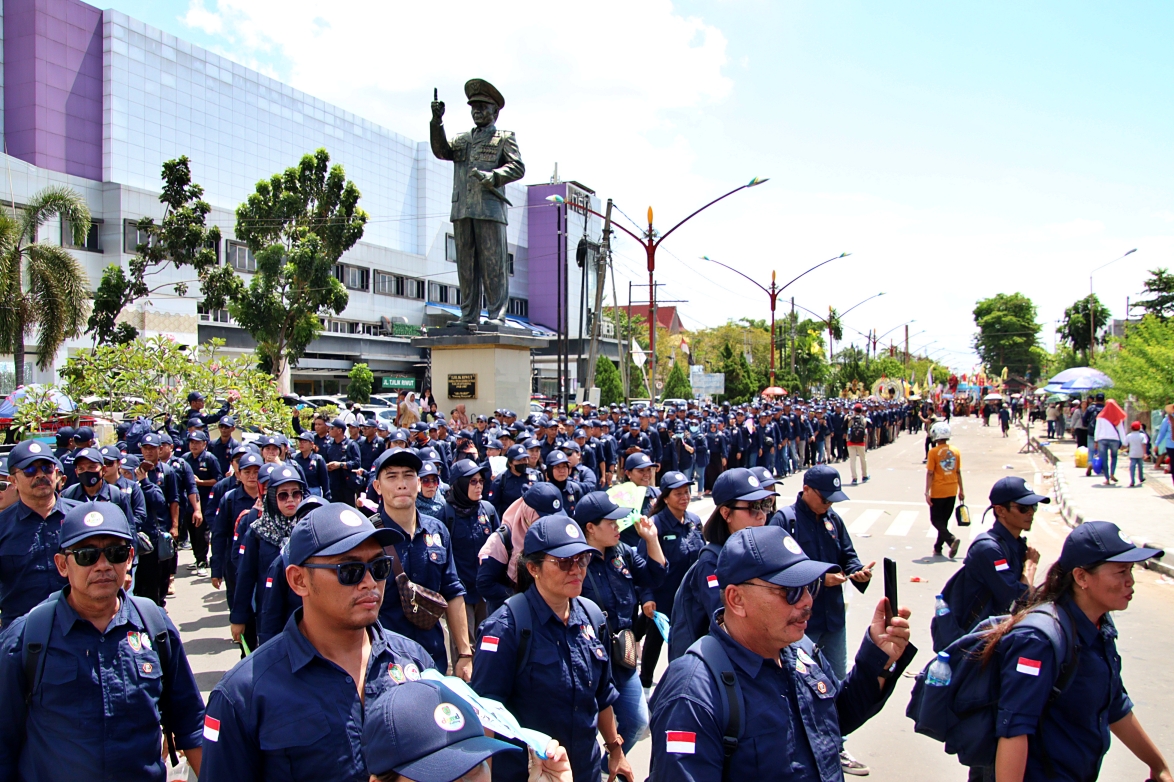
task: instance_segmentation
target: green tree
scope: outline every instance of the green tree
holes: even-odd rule
[[[1042,352],[1038,344],[1038,335],[1041,328],[1036,321],[1036,309],[1031,299],[1019,293],[997,295],[977,302],[973,312],[974,320],[978,330],[974,343],[976,352],[993,373],[998,374],[1003,367],[1007,367],[1011,375],[1026,376],[1029,366],[1034,366],[1037,372],[1042,362]]]
[[[597,362],[596,373],[596,384],[600,391],[600,405],[619,404],[623,402],[624,396],[622,383],[618,368],[610,359],[600,356]]]
[[[666,379],[661,399],[678,398],[689,400],[693,398],[693,392],[688,377],[678,362],[673,362]]]
[[[1117,348],[1109,348],[1096,365],[1114,381],[1114,388],[1105,390],[1112,397],[1122,401],[1132,394],[1144,407],[1157,411],[1174,399],[1174,320],[1164,320],[1155,315],[1146,315],[1139,324],[1131,326]]]
[[[1159,268],[1148,272],[1152,276],[1144,282],[1143,289],[1145,293],[1150,294],[1150,298],[1139,301],[1138,305],[1144,308],[1147,314],[1153,315],[1162,320],[1168,320],[1174,313],[1174,275],[1165,268]]]
[[[88,282],[82,266],[69,251],[59,246],[35,241],[40,228],[51,219],[59,216],[66,231],[71,231],[76,245],[83,244],[91,223],[91,215],[83,197],[70,187],[53,186],[37,191],[17,217],[0,216],[0,321],[0,352],[11,353],[14,358],[16,386],[25,384],[26,339],[36,328],[38,335],[37,365],[43,370],[50,366],[64,341],[81,335],[88,313]]]
[[[288,390],[290,366],[294,366],[321,329],[319,315],[342,313],[349,300],[343,284],[332,275],[335,262],[362,237],[368,215],[357,205],[361,194],[340,165],[329,166],[329,155],[324,148],[303,156],[299,165],[258,183],[255,192],[237,208],[235,233],[256,256],[257,269],[247,288],[238,280],[230,295],[230,314],[255,337],[260,366],[278,377],[283,390]]]
[[[1090,341],[1094,337],[1090,332],[1090,309],[1094,331],[1097,336],[1097,343],[1101,342],[1111,315],[1109,308],[1102,304],[1094,293],[1066,308],[1063,321],[1056,331],[1060,338],[1075,351],[1081,354],[1083,363],[1088,366]]]
[[[366,363],[356,363],[348,373],[349,383],[347,389],[347,396],[349,400],[365,404],[369,402],[374,380],[374,375]]]
[[[190,160],[185,156],[165,162],[162,167],[163,191],[158,200],[164,204],[164,216],[158,225],[148,216],[137,223],[137,230],[147,238],[135,248],[136,255],[131,259],[125,272],[120,264],[111,264],[105,267],[87,327],[97,344],[116,343],[124,344],[137,337],[137,329],[127,323],[116,323],[117,316],[129,304],[170,286],[178,297],[186,295],[188,282],[170,283],[153,286],[150,278],[169,268],[191,267],[195,272],[207,305],[212,309],[223,309],[226,293],[232,290],[235,276],[229,265],[220,266],[217,250],[221,237],[219,228],[205,226],[211,206],[202,199],[203,188],[191,181]]]

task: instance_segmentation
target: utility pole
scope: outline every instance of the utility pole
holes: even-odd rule
[[[791,350],[790,348],[790,370],[793,377],[796,373],[796,331],[795,308],[795,300],[792,295],[791,299],[790,324]]]
[[[648,254],[649,292],[650,307],[649,340],[650,346],[648,359],[650,368],[649,375],[649,389],[650,403],[655,407],[657,399],[656,378],[656,330],[657,322],[656,299],[656,286],[654,280],[654,250],[650,250]],[[653,210],[650,205],[647,212],[648,224],[648,246],[654,248]]]
[[[627,332],[626,343],[630,348],[632,337],[632,282],[629,280],[629,285],[626,328]],[[630,404],[630,370],[625,365],[625,404]]]
[[[609,198],[606,206],[600,253],[597,265],[597,281],[595,295],[595,305],[591,331],[591,336],[584,388],[585,396],[594,387],[596,363],[598,355],[601,311],[602,306],[604,285],[608,260],[610,256],[610,226],[613,201]]]
[[[909,327],[907,323],[904,328],[905,336],[904,361],[905,371],[908,371],[909,357]]]

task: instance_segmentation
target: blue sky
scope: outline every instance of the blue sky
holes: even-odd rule
[[[856,309],[845,320],[852,329],[884,331],[913,317],[938,359],[969,372],[973,302],[999,292],[1021,291],[1036,300],[1046,347],[1065,306],[1088,293],[1089,271],[1137,246],[1138,252],[1095,275],[1096,290],[1120,318],[1128,295],[1137,297],[1147,269],[1170,265],[1174,243],[1174,163],[1168,145],[1172,108],[1165,95],[1174,75],[1168,42],[1174,7],[1167,4],[851,2],[603,0],[593,5],[515,2],[509,8],[519,21],[492,32],[492,56],[466,46],[478,33],[445,29],[431,5],[351,0],[337,7],[307,0],[123,0],[115,8],[246,63],[411,137],[423,138],[432,85],[454,98],[465,78],[482,74],[508,95],[500,124],[518,132],[530,182],[544,181],[558,160],[561,175],[585,182],[637,219],[651,203],[663,227],[755,174],[772,180],[708,210],[666,241],[657,262],[663,297],[679,299],[686,326],[713,325],[745,315],[768,316],[766,297],[740,278],[698,259],[708,254],[768,283],[773,268],[783,280],[842,251],[853,253],[793,285],[796,302],[823,313],[830,303],[842,311],[880,290],[887,294]],[[619,280],[644,278],[639,247],[618,247]]]

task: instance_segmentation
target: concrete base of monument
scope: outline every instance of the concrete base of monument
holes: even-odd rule
[[[511,329],[501,332],[471,332],[455,329],[429,329],[429,336],[414,338],[411,346],[430,349],[432,390],[440,411],[447,415],[457,404],[465,404],[467,414],[491,416],[496,409],[511,409],[522,419],[528,414],[531,391],[531,350],[546,348],[550,340],[533,337],[529,331]]]
[[[532,336],[532,332],[528,329],[506,325],[481,323],[476,325],[436,327],[429,328],[427,332],[428,336],[444,336],[474,334],[503,334],[527,336]]]

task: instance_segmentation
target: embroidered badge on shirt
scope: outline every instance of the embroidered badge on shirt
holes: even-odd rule
[[[835,529],[834,524],[829,520],[825,520],[824,524],[827,531],[834,534]]]
[[[811,665],[815,665],[815,662],[811,656],[803,649],[799,649],[797,652],[797,658],[806,664]]]
[[[480,646],[480,650],[488,652],[498,652],[499,638],[491,636],[483,636]]]
[[[806,665],[801,661],[797,660],[795,667],[798,672],[802,674],[806,674],[808,670]]]
[[[389,677],[398,684],[403,684],[406,680],[402,667],[398,664],[393,663],[389,665]]]
[[[1024,657],[1019,657],[1017,662],[1016,671],[1036,677],[1040,676],[1041,662]]]
[[[409,663],[404,668],[404,673],[406,678],[411,681],[416,681],[420,679],[420,675],[418,667],[413,663]]]
[[[996,571],[1004,571],[1009,569],[1009,565],[1006,559],[1002,559],[994,561],[994,567]]]
[[[144,674],[150,674],[154,669],[153,663],[145,662],[141,664],[141,669]]]
[[[716,574],[710,574],[706,580],[709,588],[718,588],[719,584]]]
[[[151,641],[149,636],[145,632],[139,634],[142,647],[149,650],[153,648]]]
[[[605,654],[602,648],[596,647],[594,651],[595,656],[600,660],[605,660]]]
[[[219,737],[220,721],[210,716],[206,715],[204,720],[203,737],[207,740],[213,742],[217,742]]]
[[[127,636],[127,640],[130,647],[135,653],[139,653],[141,650],[141,644],[139,632],[128,632]]]
[[[680,754],[695,754],[696,732],[672,731],[666,731],[666,751],[671,753]]]

